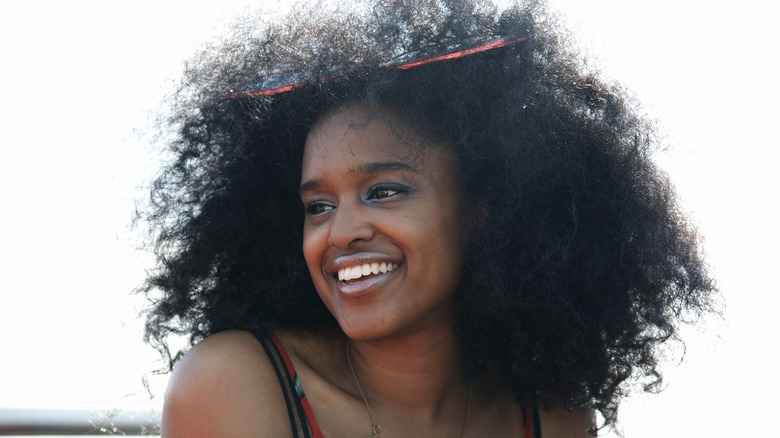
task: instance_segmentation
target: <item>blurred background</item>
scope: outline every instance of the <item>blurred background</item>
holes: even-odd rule
[[[271,11],[285,8],[284,2],[224,0],[220,2],[32,1],[4,3],[0,26],[0,256],[0,419],[73,408],[99,415],[121,412],[159,413],[167,377],[152,373],[162,365],[156,352],[142,342],[144,298],[132,293],[154,262],[147,252],[139,251],[140,233],[130,228],[136,201],[145,199],[145,184],[153,177],[162,153],[149,144],[151,119],[182,69],[183,62],[228,19],[250,5],[264,4]],[[660,0],[653,2],[550,0],[602,74],[629,88],[666,135],[665,148],[656,158],[675,183],[682,203],[701,232],[726,305],[725,320],[686,330],[686,355],[680,364],[681,350],[670,356],[662,394],[632,397],[622,408],[620,425],[627,437],[779,436],[777,421],[780,360],[776,314],[780,299],[774,277],[779,266],[778,205],[780,34],[776,25],[777,5],[767,1]]]

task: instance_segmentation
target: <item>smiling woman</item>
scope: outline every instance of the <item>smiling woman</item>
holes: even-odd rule
[[[554,21],[537,1],[500,11],[479,1],[384,1],[345,11],[327,12],[302,4],[285,21],[238,23],[232,35],[191,62],[175,99],[171,120],[173,157],[154,186],[150,219],[161,264],[145,285],[155,303],[149,314],[146,338],[171,358],[166,342],[170,333],[187,334],[194,346],[180,361],[177,353],[164,411],[164,436],[259,436],[475,436],[570,437],[593,433],[595,411],[611,426],[621,399],[637,382],[651,391],[660,381],[657,366],[658,348],[678,333],[678,324],[708,310],[714,287],[701,260],[696,237],[675,204],[670,184],[649,159],[654,134],[616,87],[601,82],[568,52]]]

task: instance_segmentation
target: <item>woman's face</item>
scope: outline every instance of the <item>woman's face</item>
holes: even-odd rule
[[[412,131],[395,112],[383,108],[370,118],[365,107],[354,105],[329,111],[312,128],[307,138],[302,165],[301,197],[306,211],[303,248],[309,270],[318,293],[345,333],[353,339],[374,339],[406,334],[416,331],[443,327],[449,331],[454,319],[456,290],[459,285],[470,234],[470,221],[464,215],[452,155],[442,146],[434,146]]]

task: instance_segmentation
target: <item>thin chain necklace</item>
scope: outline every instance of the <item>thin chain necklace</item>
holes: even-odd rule
[[[351,360],[350,345],[351,344],[348,339],[345,347],[345,351],[348,364],[355,383],[358,389],[368,413],[372,426],[372,434],[365,438],[379,438],[381,434],[381,429],[377,422],[354,368]],[[471,384],[469,383],[466,414],[463,428],[461,438],[465,437],[468,428],[471,404],[472,392]]]

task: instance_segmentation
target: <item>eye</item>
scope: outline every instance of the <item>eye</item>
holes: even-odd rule
[[[372,200],[380,200],[389,198],[407,193],[409,189],[403,186],[395,184],[380,184],[382,185],[377,185],[370,188],[367,195],[367,199]]]
[[[322,201],[314,201],[305,206],[305,210],[307,215],[312,216],[317,216],[325,213],[334,209],[336,209],[334,205],[330,203]]]

